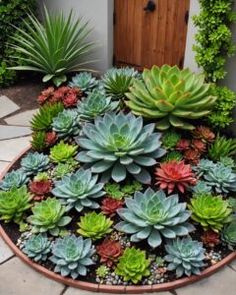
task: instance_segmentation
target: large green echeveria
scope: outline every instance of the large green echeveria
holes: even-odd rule
[[[185,203],[179,203],[178,195],[172,195],[167,198],[163,191],[154,192],[150,187],[144,193],[136,192],[134,198],[127,198],[125,202],[127,208],[122,208],[117,210],[118,214],[123,220],[115,226],[116,229],[131,235],[131,242],[139,242],[146,239],[149,245],[154,248],[158,247],[162,242],[162,236],[169,239],[174,239],[179,236],[184,236],[195,229],[191,224],[187,222],[191,214],[186,208],[187,204]]]
[[[133,247],[131,248],[126,248],[126,249],[123,254],[119,259],[117,266],[115,270],[116,274],[117,274],[123,277],[124,281],[131,281],[135,284],[136,284],[142,280],[142,278],[150,275],[149,267],[150,263],[150,260],[146,259],[146,255],[145,251],[142,251]]]
[[[55,182],[55,188],[51,191],[55,196],[61,199],[64,204],[66,204],[69,210],[74,207],[79,213],[85,208],[83,207],[96,209],[99,208],[99,204],[93,199],[101,198],[106,192],[102,191],[104,184],[100,183],[97,183],[98,175],[92,176],[91,170],[85,170],[81,168],[76,173],[64,176],[61,181]]]
[[[159,147],[162,145],[160,141],[161,133],[154,133],[154,124],[143,126],[143,119],[140,117],[136,117],[130,113],[126,114],[121,112],[118,114],[112,113],[95,119],[95,124],[87,123],[83,128],[83,135],[77,138],[76,141],[82,149],[77,158],[78,161],[86,163],[89,168],[90,166],[93,173],[103,173],[103,180],[109,180],[111,177],[114,181],[119,182],[125,180],[128,172],[139,181],[143,183],[151,183],[151,178],[149,172],[143,167],[149,167],[157,164],[155,159],[165,155],[165,150]]]

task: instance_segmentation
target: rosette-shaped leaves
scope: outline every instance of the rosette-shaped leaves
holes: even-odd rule
[[[59,138],[63,138],[66,139],[72,136],[72,137],[78,135],[80,131],[79,121],[79,117],[77,111],[73,110],[64,110],[63,112],[59,113],[57,117],[55,118],[54,119],[52,125],[53,129],[57,134]]]
[[[127,98],[129,99],[126,103],[133,113],[147,118],[160,119],[162,120],[157,124],[157,128],[164,130],[168,129],[171,126],[184,129],[194,129],[194,126],[188,123],[185,119],[197,119],[209,114],[216,100],[216,97],[210,95],[210,84],[204,83],[204,76],[195,74],[188,69],[181,70],[176,66],[173,67],[165,65],[160,68],[153,66],[151,70],[145,69],[143,73],[143,81],[139,80],[135,80],[133,84],[130,88],[130,93],[126,93]]]
[[[0,219],[7,223],[8,222],[13,221],[16,223],[20,224],[23,218],[25,211],[29,209],[31,206],[30,201],[32,200],[32,196],[27,192],[27,190],[26,186],[24,186],[19,188],[15,188],[15,187],[8,191],[0,191]]]
[[[98,245],[96,249],[98,254],[101,258],[100,261],[101,263],[105,263],[110,267],[116,262],[118,258],[122,253],[122,248],[120,243],[119,242],[107,239],[105,239],[102,244]]]
[[[230,249],[233,250],[233,249],[236,245],[236,218],[234,218],[229,224],[225,225],[224,229],[223,229],[221,237],[223,241],[227,244]]]
[[[52,235],[54,236],[58,236],[59,235],[61,230],[65,226],[70,223],[71,219],[72,218],[68,216],[64,216],[66,211],[65,207],[63,206],[62,205],[60,201],[55,198],[49,198],[35,205],[32,209],[33,215],[29,216],[27,220],[33,226],[32,228],[32,232],[35,233],[41,233],[48,232]]]
[[[69,84],[70,87],[74,88],[78,88],[82,90],[83,91],[88,91],[92,89],[97,86],[98,82],[92,75],[91,73],[86,72],[82,72],[78,74],[77,74],[73,77],[71,82]]]
[[[186,189],[187,188],[196,184],[196,180],[197,181],[190,165],[185,165],[184,161],[178,162],[174,160],[164,163],[160,164],[160,168],[157,168],[155,173],[157,182],[156,184],[162,189],[167,189],[168,193],[172,193],[176,187],[180,192],[184,193]]]
[[[99,117],[95,119],[95,124],[87,123],[83,128],[83,136],[76,138],[77,143],[79,144],[81,148],[86,150],[79,153],[76,159],[81,162],[86,163],[91,167],[93,173],[103,173],[104,179],[109,180],[110,177],[118,183],[126,179],[127,171],[131,174],[139,181],[145,183],[150,183],[151,179],[150,175],[144,167],[149,167],[155,165],[155,159],[165,154],[165,150],[160,148],[161,144],[160,140],[161,134],[153,132],[155,127],[154,124],[143,126],[143,119],[140,117],[136,117],[130,113],[126,115],[121,112],[118,114],[106,114],[103,118]]]
[[[114,111],[118,108],[119,104],[119,102],[113,102],[111,101],[111,97],[106,97],[105,93],[97,89],[96,88],[93,92],[89,93],[87,97],[81,100],[78,105],[77,110],[82,119],[87,120],[92,120],[98,116],[101,115],[105,114],[105,113]]]
[[[145,251],[142,251],[133,247],[131,248],[127,248],[119,259],[117,266],[115,270],[116,274],[122,276],[124,281],[130,281],[136,284],[142,280],[142,278],[150,275],[149,267],[150,263],[150,260],[146,259],[146,255]]]
[[[193,167],[193,169],[196,173],[196,175],[200,177],[206,173],[210,170],[214,170],[216,164],[213,162],[207,159],[202,159],[198,164],[198,165]]]
[[[136,242],[147,239],[149,245],[154,248],[158,247],[162,242],[162,236],[169,239],[173,239],[179,236],[187,235],[190,231],[195,230],[193,226],[187,222],[191,214],[186,208],[187,204],[185,203],[179,203],[178,195],[174,195],[167,197],[163,191],[154,192],[150,187],[144,193],[138,192],[135,194],[134,198],[126,198],[126,204],[127,208],[118,209],[117,211],[120,217],[124,220],[115,226],[116,229],[131,235],[131,241]]]
[[[91,258],[94,253],[95,252],[90,239],[83,240],[83,237],[78,237],[71,235],[72,236],[67,236],[62,239],[57,239],[52,248],[52,252],[53,256],[49,259],[56,265],[54,271],[61,274],[63,276],[71,276],[74,280],[79,276],[86,276],[88,271],[87,267],[94,264]]]
[[[112,231],[111,225],[112,227],[113,222],[112,220],[104,216],[102,213],[98,214],[96,212],[92,212],[86,214],[80,218],[80,222],[78,223],[79,229],[76,231],[82,236],[91,238],[94,240],[100,239],[101,238]]]
[[[106,192],[102,191],[104,184],[100,183],[97,183],[98,175],[92,176],[91,170],[85,170],[81,168],[76,173],[64,176],[60,181],[55,182],[55,188],[51,191],[54,195],[62,200],[62,203],[66,204],[68,209],[75,208],[78,212],[82,211],[84,207],[96,209],[99,208],[99,204],[93,199],[101,198]]]
[[[50,149],[50,156],[49,156],[52,161],[56,163],[62,163],[66,162],[71,159],[76,155],[76,152],[78,147],[75,145],[68,144],[61,141],[61,142],[54,146]]]
[[[203,266],[204,268],[205,250],[201,242],[194,241],[189,237],[181,239],[177,238],[177,239],[169,242],[165,247],[168,254],[163,258],[168,262],[169,262],[168,266],[168,270],[172,271],[176,270],[176,274],[177,278],[181,277],[184,275],[191,276],[192,274],[199,275],[201,271],[200,270]]]
[[[32,174],[35,175],[40,172],[43,171],[45,171],[48,167],[49,169],[49,160],[48,156],[41,153],[36,152],[34,153],[30,153],[21,160],[21,162],[22,170],[26,173],[30,175]]]
[[[221,196],[213,196],[209,194],[203,194],[191,199],[191,203],[189,207],[192,212],[191,218],[198,223],[200,223],[202,227],[206,230],[211,229],[216,232],[219,232],[226,223],[230,222],[230,217],[232,210],[229,205],[228,201],[223,200]]]
[[[27,175],[23,170],[19,169],[18,170],[14,170],[6,174],[4,178],[0,183],[0,187],[1,189],[6,191],[9,190],[14,187],[17,188],[21,187],[29,181],[29,179]]]
[[[51,243],[48,239],[46,235],[42,234],[37,234],[39,235],[35,235],[31,236],[28,240],[27,239],[24,243],[22,251],[30,258],[37,262],[40,261],[46,261],[51,250]]]

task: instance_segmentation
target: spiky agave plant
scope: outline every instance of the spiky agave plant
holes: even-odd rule
[[[77,160],[83,163],[87,163],[91,168],[93,173],[103,173],[103,178],[109,181],[110,177],[117,182],[121,182],[125,179],[128,171],[132,175],[139,181],[145,183],[150,183],[151,179],[149,172],[144,167],[149,167],[157,164],[155,159],[165,155],[165,150],[159,147],[162,145],[160,141],[161,133],[154,133],[154,124],[143,126],[143,121],[142,117],[136,117],[130,113],[126,114],[121,112],[118,114],[112,113],[95,119],[95,124],[88,123],[83,126],[83,136],[76,138],[76,142],[78,143],[82,150],[77,156]]]
[[[16,37],[13,37],[14,43],[13,47],[16,53],[21,53],[16,58],[21,60],[26,65],[13,67],[13,69],[18,70],[36,71],[45,74],[43,78],[43,83],[52,80],[55,85],[58,86],[67,80],[66,73],[78,71],[82,70],[85,65],[92,62],[88,60],[88,55],[94,47],[94,43],[86,40],[91,31],[88,27],[88,23],[81,20],[83,19],[75,19],[71,9],[69,16],[66,16],[61,12],[57,14],[49,14],[45,6],[44,11],[44,21],[42,24],[33,14],[29,15],[28,20],[24,22],[28,32],[25,31],[20,28],[17,28],[18,33]],[[84,59],[86,56],[86,62]]]
[[[145,69],[142,76],[143,77],[143,81],[136,79],[130,89],[130,93],[126,94],[128,100],[126,103],[133,113],[148,118],[161,119],[157,124],[157,129],[165,130],[172,126],[184,129],[194,129],[194,126],[186,121],[186,119],[197,119],[209,114],[217,98],[210,95],[210,84],[204,83],[204,76],[195,74],[188,69],[181,70],[176,66],[173,67],[165,65],[160,68],[154,65],[151,70]]]

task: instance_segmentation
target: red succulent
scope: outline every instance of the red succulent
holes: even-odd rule
[[[52,184],[50,180],[42,180],[38,181],[32,181],[29,186],[30,191],[34,194],[38,196],[42,196],[49,193],[50,192],[52,188]]]
[[[101,209],[103,213],[107,215],[111,215],[111,216],[115,214],[117,209],[121,208],[123,206],[124,202],[120,200],[117,200],[112,198],[106,197],[108,198],[103,199]]]
[[[199,163],[200,157],[201,155],[198,150],[194,149],[190,149],[186,151],[185,151],[184,155],[184,159],[191,164],[195,165]]]
[[[190,147],[190,140],[186,139],[183,139],[179,140],[179,141],[176,146],[176,150],[181,151],[185,151],[189,149]]]
[[[193,141],[192,139],[192,145],[193,149],[196,149],[199,153],[203,153],[206,152],[206,142],[205,144],[202,140],[198,139],[194,139]]]
[[[204,245],[206,245],[212,248],[213,248],[220,243],[220,238],[219,234],[211,230],[209,230],[205,232],[204,233],[201,237],[201,239]]]
[[[55,89],[53,88],[55,87],[50,87],[42,91],[40,95],[38,96],[38,100],[39,104],[43,104],[47,101],[50,101],[52,98],[54,94]]]
[[[195,185],[197,181],[190,165],[186,165],[183,161],[179,162],[174,160],[164,163],[160,164],[160,168],[157,168],[155,173],[157,182],[155,183],[162,189],[168,189],[168,193],[172,193],[175,188],[177,188],[180,192],[184,193],[186,188],[190,185]]]
[[[99,256],[101,257],[100,262],[102,263],[106,263],[108,267],[111,267],[118,258],[122,253],[122,248],[119,242],[114,241],[107,239],[106,239],[101,243],[103,244],[98,245],[96,249]]]
[[[47,132],[46,134],[45,141],[47,145],[47,146],[51,146],[55,144],[58,138],[56,132],[52,131],[53,132]]]
[[[204,142],[209,143],[213,141],[214,141],[215,137],[215,135],[211,130],[211,129],[205,126],[198,126],[193,132],[193,136],[198,139],[202,139]]]

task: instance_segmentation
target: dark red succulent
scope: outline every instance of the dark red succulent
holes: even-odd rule
[[[205,126],[198,126],[193,132],[193,137],[199,139],[200,139],[207,143],[211,143],[215,139],[215,135],[210,128],[209,128]]]
[[[101,257],[100,260],[101,263],[105,263],[108,267],[110,267],[117,261],[118,257],[122,255],[122,248],[120,243],[116,241],[108,240],[110,239],[106,239],[101,243],[103,244],[98,245],[96,249],[99,256]]]
[[[35,195],[33,198],[34,201],[39,202],[44,200],[47,199],[47,196],[43,195]]]
[[[40,95],[38,96],[38,100],[39,104],[43,104],[47,101],[49,101],[53,98],[54,92],[55,91],[54,87],[50,87],[42,91]]]
[[[47,132],[45,137],[45,141],[47,146],[53,146],[56,142],[58,138],[56,132],[52,131],[53,132]]]
[[[49,180],[43,180],[37,181],[33,180],[35,181],[30,182],[29,187],[30,191],[37,196],[42,196],[47,194],[51,191],[52,187],[52,182]]]
[[[184,155],[184,159],[189,163],[195,165],[199,163],[201,155],[198,150],[194,149],[190,149],[186,151],[185,151]]]
[[[82,91],[78,88],[72,88],[63,86],[57,89],[54,94],[54,100],[57,101],[61,101],[67,109],[68,106],[69,107],[76,106],[78,99],[82,97]]]
[[[113,216],[116,212],[116,210],[122,207],[124,203],[123,201],[114,199],[112,198],[106,197],[108,198],[103,199],[101,209],[104,214],[107,215]]]
[[[197,181],[190,165],[186,165],[183,161],[179,162],[175,160],[174,160],[172,161],[171,161],[160,164],[160,167],[156,169],[155,173],[157,182],[156,183],[162,190],[167,189],[168,193],[172,193],[175,188],[177,188],[180,192],[184,193],[187,187],[190,186],[195,185]]]
[[[207,230],[209,231],[205,231],[204,233],[201,237],[201,239],[204,245],[208,246],[212,248],[213,248],[219,244],[220,242],[220,237],[219,233],[217,233],[211,230]]]
[[[183,139],[179,140],[176,146],[176,150],[181,151],[185,151],[189,149],[190,147],[190,140],[186,139]]]
[[[200,153],[202,153],[206,152],[206,142],[205,144],[202,140],[198,139],[194,139],[193,141],[192,139],[192,148],[196,150]]]

